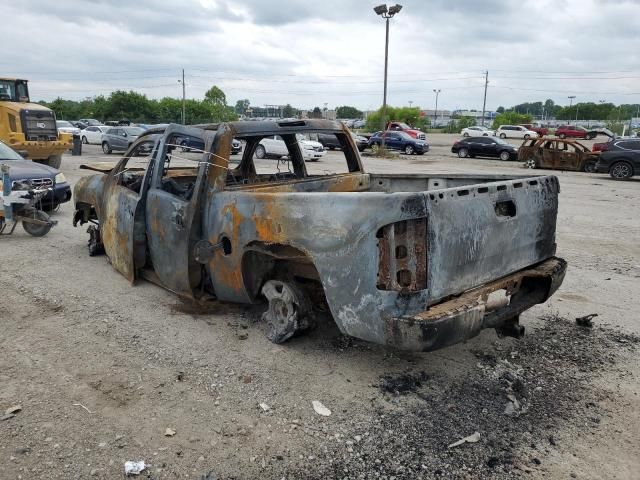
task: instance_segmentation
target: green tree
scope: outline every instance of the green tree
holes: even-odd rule
[[[234,109],[236,114],[241,115],[242,115],[246,114],[246,110],[250,107],[250,101],[247,99],[240,99],[242,100],[237,100]]]
[[[336,117],[340,119],[351,119],[362,118],[363,112],[354,107],[350,106],[341,106],[336,109]]]
[[[291,118],[296,116],[297,115],[297,111],[290,104],[286,104],[282,109],[282,113],[283,117],[287,118]]]
[[[395,107],[387,106],[387,113],[386,117],[387,121],[397,121],[406,123],[416,129],[425,129],[429,123],[429,119],[422,116],[419,108],[415,107]],[[369,114],[367,118],[366,129],[372,132],[380,130],[383,128],[382,121],[382,107],[375,112]]]
[[[213,105],[222,106],[226,106],[226,96],[221,89],[214,85],[208,90],[205,94],[204,102]]]
[[[499,115],[500,114],[505,112],[505,108],[503,106],[499,106],[496,111]]]
[[[494,120],[492,127],[495,129],[502,125],[516,125],[526,123],[530,123],[532,120],[532,116],[527,114],[520,114],[516,112],[512,111],[508,111],[497,115]]]
[[[321,108],[316,106],[312,111],[311,116],[312,118],[316,118],[317,119],[322,118],[322,110],[320,109]]]

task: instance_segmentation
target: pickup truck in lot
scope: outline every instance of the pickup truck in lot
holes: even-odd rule
[[[190,127],[174,125],[145,132],[117,164],[84,165],[101,173],[81,178],[75,186],[74,225],[90,222],[90,252],[103,248],[113,267],[132,283],[144,277],[183,297],[194,299],[210,294],[222,301],[242,303],[265,302],[264,319],[269,340],[280,343],[315,325],[317,306],[326,304],[341,333],[406,350],[429,351],[467,340],[487,328],[495,328],[499,334],[519,337],[525,330],[519,323],[520,313],[552,296],[563,280],[567,263],[554,255],[559,186],[556,176],[378,174],[366,173],[351,133],[338,122],[321,120],[269,122],[236,122]],[[333,134],[339,139],[345,160],[341,167],[306,165],[297,137],[316,133]],[[262,139],[280,135],[288,149],[288,161],[269,162],[253,156]],[[178,151],[175,138],[192,137],[204,147],[198,155]],[[232,138],[246,142],[239,164],[230,163]],[[149,156],[139,158],[137,148],[145,143],[154,145]]]

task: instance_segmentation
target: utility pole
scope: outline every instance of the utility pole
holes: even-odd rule
[[[486,106],[486,102],[488,83],[488,71],[489,70],[485,71],[485,79],[484,94],[483,105],[482,114],[481,125],[484,126],[485,116]]]
[[[186,95],[185,76],[184,69],[182,69],[182,78],[181,82],[180,80],[178,81],[182,83],[182,124],[185,125],[186,123]]]
[[[413,101],[411,100],[408,101],[409,107],[410,109],[412,106]]]

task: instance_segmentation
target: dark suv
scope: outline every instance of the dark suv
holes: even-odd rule
[[[472,157],[497,157],[504,161],[517,160],[518,152],[515,147],[503,139],[495,137],[486,137],[468,137],[455,142],[450,150],[457,155],[461,158]]]
[[[399,150],[408,155],[414,154],[421,155],[429,151],[429,144],[424,140],[415,139],[408,134],[402,131],[392,132],[394,131],[388,131],[384,134],[385,140],[385,148],[393,150]],[[383,132],[378,132],[369,139],[369,145],[375,153],[381,145]]]
[[[599,173],[609,173],[611,177],[618,180],[622,180],[630,178],[635,174],[640,173],[640,139],[621,139],[608,142],[606,150],[602,151],[595,166],[595,171]]]

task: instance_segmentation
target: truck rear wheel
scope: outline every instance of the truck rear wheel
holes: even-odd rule
[[[308,298],[302,290],[292,283],[275,280],[268,280],[262,288],[262,293],[268,301],[268,308],[261,318],[267,323],[267,336],[270,341],[277,344],[285,342],[297,333],[311,328],[315,322],[310,318],[311,308]]]
[[[61,165],[62,160],[62,156],[63,155],[59,154],[57,155],[53,155],[49,156],[47,160],[44,163],[49,166],[56,169],[59,169]]]

